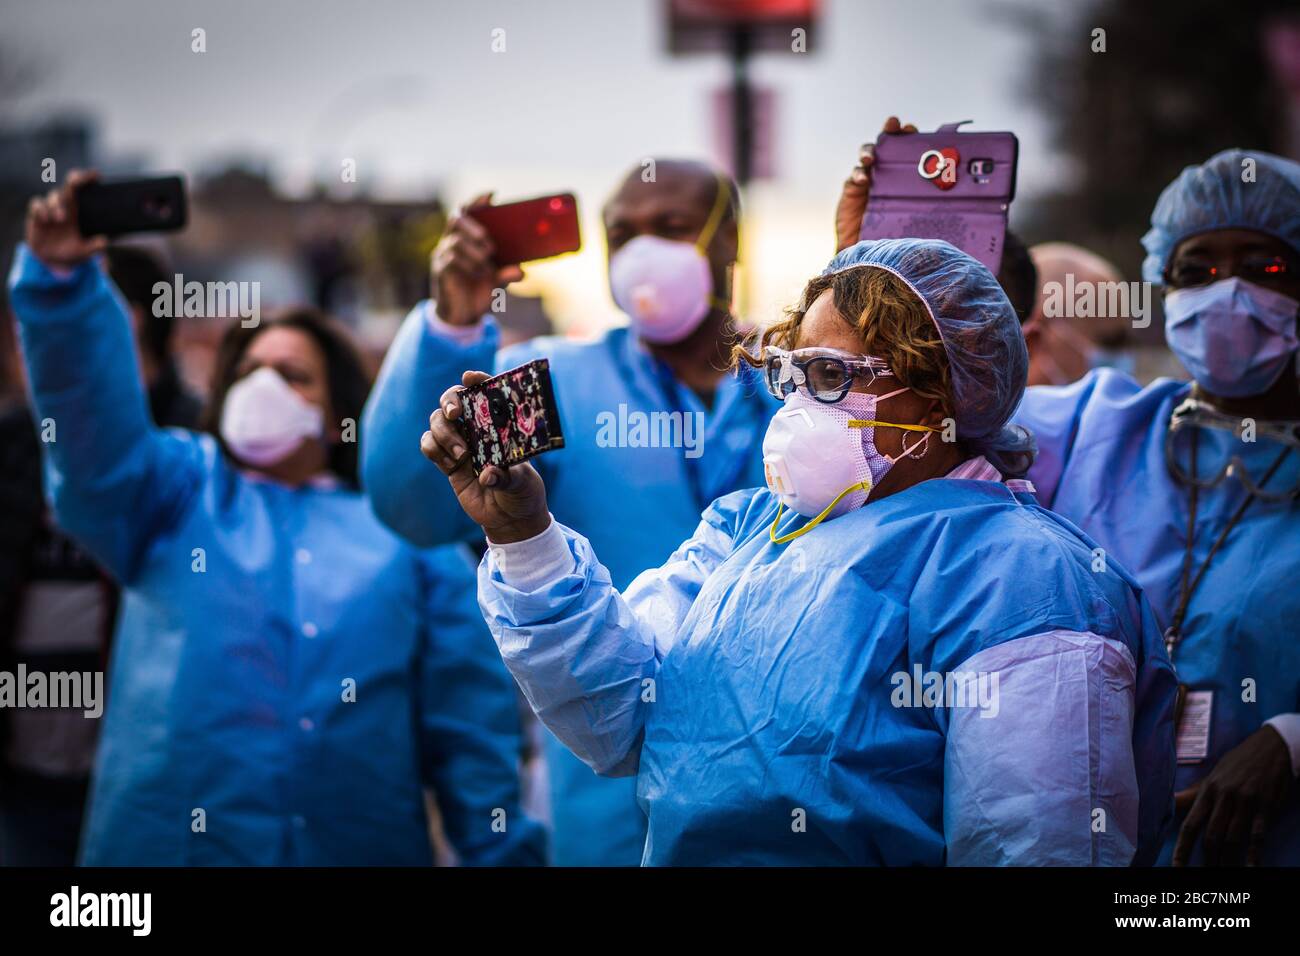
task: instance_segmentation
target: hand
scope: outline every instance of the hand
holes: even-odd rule
[[[51,190],[45,197],[33,197],[29,203],[25,227],[25,242],[36,257],[47,266],[62,268],[73,268],[107,247],[107,239],[103,236],[83,238],[78,230],[76,193],[83,185],[98,180],[98,174],[93,171],[72,170],[63,187]]]
[[[1257,865],[1269,827],[1288,796],[1294,780],[1289,751],[1281,736],[1267,724],[1224,755],[1208,776],[1194,786],[1174,795],[1178,813],[1190,808],[1179,832],[1172,860],[1174,866],[1185,866],[1199,835],[1202,840],[1206,865],[1232,865],[1241,863],[1244,850],[1246,865]]]
[[[524,274],[517,265],[498,269],[493,260],[495,249],[486,229],[464,213],[463,209],[449,219],[446,230],[434,250],[431,261],[432,277],[432,291],[438,317],[451,325],[464,326],[473,325],[488,311],[494,290],[508,283],[521,280]],[[485,193],[474,198],[469,205],[473,206],[490,202],[492,193]]]
[[[859,165],[854,168],[844,183],[835,213],[836,253],[858,242],[863,218],[867,210],[871,185],[871,174],[874,161],[874,144],[862,144],[859,154]],[[883,124],[882,133],[916,133],[917,129],[914,124],[901,125],[897,117],[890,116]]]
[[[453,423],[461,416],[463,407],[459,388],[453,387],[441,395],[438,409],[431,415],[429,430],[421,437],[420,450],[446,474],[463,510],[483,528],[489,541],[499,544],[511,543],[533,537],[545,531],[550,522],[544,483],[535,469],[527,462],[505,469],[490,465],[475,477],[464,440]],[[461,378],[464,386],[477,384],[490,377],[484,372],[466,371]]]

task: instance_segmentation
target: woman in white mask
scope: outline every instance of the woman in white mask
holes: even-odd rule
[[[541,862],[540,830],[518,811],[518,718],[514,692],[468,595],[473,567],[458,550],[416,551],[378,523],[356,486],[356,425],[369,385],[362,361],[342,329],[310,309],[293,310],[227,331],[217,355],[206,434],[153,428],[138,375],[127,313],[93,256],[104,240],[83,240],[76,227],[76,191],[90,176],[73,172],[65,188],[33,201],[10,281],[35,407],[53,431],[43,450],[57,519],[122,582],[124,601],[114,647],[108,707],[80,855],[90,865],[428,864],[432,859],[425,797],[433,787],[453,847],[468,864]]]
[[[1164,291],[1165,339],[1193,380],[1160,379],[1145,387],[1121,371],[1098,369],[1067,388],[1030,388],[1017,415],[1039,438],[1041,453],[1031,473],[1044,503],[1074,522],[1132,570],[1149,595],[1181,684],[1177,824],[1167,835],[1161,861],[1176,863],[1300,865],[1300,645],[1295,636],[1300,609],[1300,388],[1296,375],[1297,311],[1300,307],[1300,164],[1259,151],[1227,150],[1185,170],[1164,190],[1152,214],[1142,277]]]
[[[620,593],[585,537],[551,519],[541,478],[530,465],[474,474],[456,448],[456,432],[439,415],[421,442],[490,542],[479,576],[479,602],[506,661],[541,720],[598,774],[637,775],[638,796],[650,822],[643,860],[648,864],[1126,864],[1151,860],[1172,802],[1174,684],[1153,619],[1132,579],[1114,562],[1097,567],[1091,541],[1038,505],[1028,484],[1017,479],[1032,458],[1032,437],[1006,424],[1025,387],[1027,355],[1016,314],[991,273],[944,241],[887,240],[851,246],[807,286],[799,308],[740,353],[783,401],[761,445],[768,487],[734,492],[711,503],[694,534],[660,567],[646,571]],[[454,388],[440,398],[447,417],[460,414]]]

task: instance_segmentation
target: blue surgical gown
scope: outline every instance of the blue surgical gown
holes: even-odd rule
[[[731,490],[763,484],[760,447],[768,421],[778,406],[753,374],[723,378],[708,409],[624,328],[615,328],[591,343],[546,336],[497,353],[498,330],[489,317],[482,337],[466,345],[434,331],[428,319],[432,304],[424,302],[411,311],[389,351],[362,421],[362,482],[381,520],[422,546],[481,537],[481,531],[464,515],[443,475],[419,453],[418,442],[443,391],[459,382],[464,369],[505,370],[539,357],[548,357],[565,438],[565,448],[533,460],[547,485],[548,504],[558,519],[588,532],[617,585],[626,584],[647,567],[658,566],[694,528],[705,505]],[[601,779],[547,734],[547,755],[553,823],[552,860],[558,865],[635,865],[640,861],[646,827],[630,780]],[[703,430],[679,433],[693,443],[687,448],[651,444],[664,430],[645,427],[651,414],[690,414]]]
[[[545,837],[518,809],[519,727],[513,687],[472,599],[473,561],[456,549],[418,551],[381,526],[360,494],[337,483],[291,488],[235,470],[210,436],[150,425],[125,308],[95,262],[86,262],[68,276],[55,276],[22,247],[9,277],[37,415],[57,430],[46,450],[47,484],[60,522],[123,584],[123,602],[112,656],[107,707],[81,851],[87,865],[427,865],[433,861],[423,791],[434,788],[449,837],[464,864],[542,863]]]
[[[520,555],[507,559],[520,589],[507,582],[492,547],[479,567],[479,600],[505,659],[541,719],[597,772],[637,775],[639,799],[649,818],[645,864],[1112,864],[1151,861],[1172,806],[1174,681],[1154,620],[1137,586],[1115,561],[1097,565],[1092,542],[1023,493],[995,481],[940,479],[927,481],[822,524],[784,546],[769,540],[778,502],[767,490],[738,491],[711,504],[693,536],[661,567],[646,571],[620,595],[587,538],[559,525],[561,556],[570,569],[527,584],[519,580]],[[937,677],[968,688],[965,695],[917,695]],[[786,534],[807,520],[785,513],[777,530]],[[985,681],[992,693],[977,696],[960,675]]]
[[[1187,540],[1189,494],[1166,466],[1165,440],[1172,411],[1190,393],[1191,383],[1161,379],[1144,388],[1125,373],[1100,368],[1070,386],[1029,388],[1015,419],[1035,432],[1041,452],[1030,474],[1044,504],[1077,524],[1134,573],[1149,597],[1162,630],[1170,625],[1176,607]],[[1224,541],[1191,600],[1173,660],[1179,679],[1192,689],[1213,691],[1208,758],[1178,767],[1176,786],[1181,791],[1205,777],[1220,758],[1276,714],[1300,712],[1300,642],[1295,639],[1300,616],[1300,501],[1268,502],[1256,499]],[[1199,493],[1192,568],[1195,573],[1247,491],[1231,476],[1215,488]],[[1282,450],[1269,441],[1243,442],[1228,430],[1200,429],[1202,472],[1236,454],[1258,481]],[[1265,863],[1300,865],[1300,789],[1296,789],[1272,829],[1262,858]],[[1279,488],[1296,477],[1300,457],[1293,451],[1270,483]],[[1162,859],[1168,861],[1177,832],[1170,828]]]

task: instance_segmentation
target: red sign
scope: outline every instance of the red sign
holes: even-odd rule
[[[744,31],[749,49],[755,51],[810,52],[820,11],[821,0],[666,0],[669,47],[672,53],[714,52],[732,49],[737,32]]]

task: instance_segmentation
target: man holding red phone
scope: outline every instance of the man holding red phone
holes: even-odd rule
[[[535,459],[557,519],[588,529],[618,587],[625,586],[645,568],[655,566],[692,532],[704,507],[718,495],[764,483],[758,447],[777,404],[755,378],[729,376],[731,275],[738,248],[738,193],[734,182],[699,162],[656,160],[654,181],[643,180],[641,164],[630,171],[603,210],[612,294],[632,322],[586,343],[549,336],[496,352],[500,332],[488,312],[494,290],[523,277],[519,266],[498,266],[490,232],[468,215],[454,216],[433,255],[433,299],[415,306],[389,351],[362,421],[361,477],[381,520],[421,546],[479,537],[481,532],[463,513],[442,474],[420,454],[418,444],[437,396],[457,382],[467,385],[535,358],[548,357],[566,448]],[[632,778],[600,778],[548,734],[547,751],[553,823],[553,862],[559,865],[637,865],[641,860],[645,830]],[[599,423],[613,416],[628,420],[665,414],[690,415],[703,424],[698,448],[611,442]],[[489,201],[491,194],[475,198],[470,207]]]

